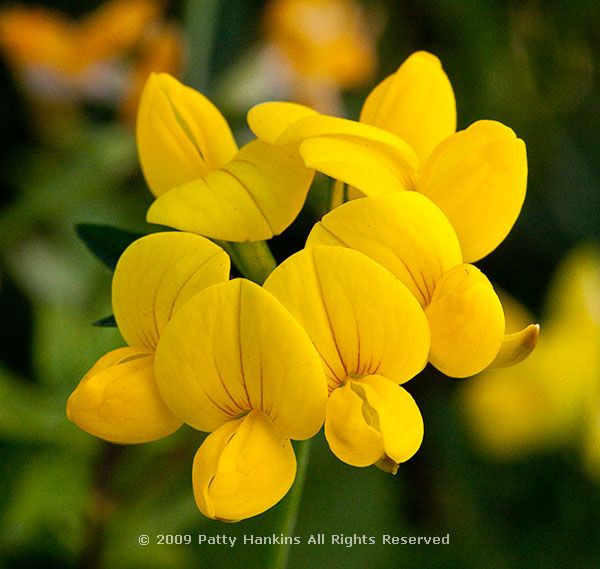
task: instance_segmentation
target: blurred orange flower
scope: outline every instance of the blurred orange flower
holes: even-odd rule
[[[296,100],[307,103],[325,112],[335,105],[335,93],[341,89],[350,88],[366,84],[373,79],[377,65],[376,43],[378,32],[360,4],[352,0],[273,0],[268,5],[265,13],[264,26],[266,37],[287,69]]]
[[[148,74],[152,71],[167,71],[176,75],[180,70],[183,50],[179,30],[162,22],[163,3],[155,0],[109,0],[92,13],[78,20],[71,20],[63,14],[43,7],[14,6],[0,12],[0,47],[29,95],[38,100],[66,103],[70,101],[93,101],[118,107],[120,115],[128,120],[134,119],[137,102]]]

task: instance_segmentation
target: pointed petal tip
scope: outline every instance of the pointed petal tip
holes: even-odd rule
[[[396,476],[398,470],[399,464],[386,454],[375,463],[376,467],[385,472]]]
[[[520,331],[512,334],[505,335],[501,348],[496,357],[490,365],[490,369],[507,367],[515,365],[523,361],[533,352],[537,345],[540,333],[540,324],[531,324]]]

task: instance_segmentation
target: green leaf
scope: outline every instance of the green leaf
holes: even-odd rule
[[[117,324],[114,315],[110,315],[105,317],[98,320],[93,323],[93,326],[102,327],[117,327]]]
[[[111,226],[96,224],[79,224],[75,226],[76,233],[94,255],[113,271],[118,260],[123,252],[131,243],[144,235],[142,234]]]

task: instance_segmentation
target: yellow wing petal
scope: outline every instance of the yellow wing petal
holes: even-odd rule
[[[300,153],[305,165],[356,188],[368,196],[373,196],[414,189],[415,185],[416,169],[413,164],[401,157],[395,149],[379,142],[363,138],[331,135],[308,139],[300,144]]]
[[[265,281],[264,287],[273,293],[305,328],[322,358],[328,375],[330,388],[336,387],[348,378],[379,373],[399,383],[409,380],[424,367],[429,347],[429,331],[422,309],[410,291],[388,271],[361,253],[342,247],[317,246],[300,252],[287,259]]]
[[[140,102],[136,130],[139,159],[148,184],[153,194],[158,196],[168,190],[204,176],[210,171],[221,167],[233,159],[238,149],[227,123],[216,107],[200,93],[182,84],[166,73],[151,75],[144,89]]]
[[[424,51],[420,51],[411,55],[394,74],[388,77],[375,88],[367,98],[361,112],[360,121],[392,132],[407,141],[414,149],[422,162],[426,160],[436,145],[442,140],[456,131],[456,104],[452,87],[437,57]]]
[[[436,287],[431,303],[425,310],[431,330],[431,350],[429,361],[438,369],[450,377],[464,377],[476,374],[486,368],[496,357],[504,338],[505,321],[500,301],[488,279],[475,266],[464,264],[455,267],[445,273]]]
[[[250,111],[249,124],[259,138],[278,145],[301,144],[300,152],[307,167],[316,169],[328,175],[358,188],[366,194],[384,193],[414,188],[420,163],[413,149],[402,139],[387,131],[354,121],[320,114],[309,109],[288,103],[266,103]]]
[[[160,196],[150,207],[147,216],[148,222],[160,224],[218,239],[237,242],[265,240],[279,234],[289,226],[299,213],[305,201],[314,173],[305,167],[296,152],[287,147],[275,147],[261,141],[253,141],[242,148],[234,160],[223,168],[211,172],[204,177],[173,189]]]
[[[137,348],[125,347],[114,350],[99,359],[85,376],[69,398],[67,404],[67,416],[71,421],[90,434],[115,443],[141,443],[155,440],[170,434],[183,424],[166,406],[157,389],[154,377],[154,354]]]
[[[291,125],[304,118],[310,116],[318,116],[319,113],[303,105],[287,102],[267,102],[255,106],[248,112],[247,119],[248,124],[256,137],[270,144],[276,145],[280,144],[279,140],[281,136]]]
[[[519,214],[525,197],[527,177],[527,163],[525,145],[511,129],[496,121],[478,121],[465,130],[452,135],[437,146],[424,166],[418,190],[434,201],[450,220],[459,238],[465,262],[473,262],[482,258],[496,248],[508,234]]]
[[[117,263],[112,286],[112,297],[114,314],[122,336],[129,345],[155,349],[161,333],[168,321],[181,305],[199,291],[211,285],[228,279],[230,267],[229,257],[221,248],[206,239],[190,233],[166,232],[148,235],[136,241],[127,248]]]
[[[157,350],[156,372],[159,389],[170,407],[192,426],[202,431],[212,431],[226,421],[237,418],[252,409],[259,409],[266,413],[285,437],[303,439],[314,435],[322,425],[327,394],[325,376],[319,359],[307,335],[293,318],[272,295],[250,281],[237,279],[207,289],[186,303],[165,329]]]
[[[296,459],[289,440],[280,435],[269,418],[262,412],[254,410],[241,419],[225,423],[205,440],[194,458],[192,475],[195,500],[202,513],[210,518],[226,521],[237,521],[260,514],[281,500],[293,483],[296,472]]]
[[[462,255],[457,237],[447,218],[430,200],[415,192],[399,192],[391,195],[355,200],[342,205],[326,215],[313,228],[307,240],[307,246],[321,245],[342,245],[362,252],[390,271],[404,283],[424,307],[430,302],[435,286],[445,271],[462,262]]]

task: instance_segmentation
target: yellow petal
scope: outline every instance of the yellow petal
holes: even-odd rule
[[[387,378],[377,375],[371,375],[357,380],[349,380],[344,386],[334,390],[330,396],[327,407],[325,426],[325,434],[331,450],[341,460],[354,466],[368,466],[382,460],[395,464],[394,473],[398,463],[408,460],[418,449],[423,439],[423,421],[419,410],[412,396],[405,390]]]
[[[168,190],[204,176],[210,171],[221,167],[233,159],[237,151],[237,147],[226,121],[216,107],[200,93],[182,84],[167,74],[151,74],[141,97],[137,123],[137,141],[140,163],[148,184],[153,194],[157,196]]]
[[[286,260],[265,281],[264,287],[275,295],[303,326],[311,338],[324,363],[331,389],[344,382],[347,378],[379,373],[399,383],[409,380],[424,367],[429,347],[429,333],[426,319],[420,306],[408,289],[388,271],[361,253],[342,247],[317,246],[297,253]]]
[[[423,420],[419,408],[411,395],[403,388],[386,378],[378,375],[372,375],[353,383],[364,390],[364,398],[367,404],[376,412],[379,428],[383,441],[385,454],[396,463],[404,462],[413,456],[420,447],[424,433]]]
[[[352,389],[351,380],[344,385],[336,389],[331,393],[327,405],[325,423],[325,435],[331,451],[341,460],[353,466],[362,467],[372,465],[385,454],[381,435],[376,428],[369,423],[363,414],[363,406],[364,402],[360,395]]]
[[[295,439],[309,438],[319,430],[323,422],[327,394],[325,377],[320,361],[306,333],[276,299],[261,287],[242,278],[204,290],[186,303],[168,325],[158,346],[156,358],[156,373],[159,389],[170,407],[190,425],[202,431],[212,431],[225,422],[237,418],[252,409],[260,409],[269,416],[284,436]]]
[[[249,112],[249,124],[258,137],[278,145],[289,144],[301,144],[300,152],[307,167],[316,169],[334,178],[356,187],[367,194],[413,189],[420,163],[414,151],[404,140],[384,130],[349,120],[306,111],[297,110],[297,106],[288,107],[286,103],[265,103]],[[279,120],[289,109],[289,118]]]
[[[447,218],[430,200],[415,192],[399,192],[391,195],[355,200],[342,205],[326,215],[313,228],[307,240],[307,246],[322,245],[342,245],[362,252],[390,271],[405,284],[423,307],[430,302],[436,284],[447,270],[462,262],[462,255],[457,237]]]
[[[434,201],[450,220],[460,240],[465,261],[472,262],[482,258],[496,248],[506,237],[518,217],[525,197],[527,177],[527,165],[525,145],[511,129],[496,121],[478,121],[465,130],[452,135],[437,146],[424,166],[418,190]]]
[[[262,412],[254,410],[241,419],[225,423],[205,440],[194,458],[192,475],[195,500],[202,513],[210,518],[226,521],[237,521],[260,514],[274,505],[283,498],[293,483],[296,472],[296,460],[290,441],[279,433],[270,419]]]
[[[489,280],[475,266],[464,264],[455,267],[445,273],[435,289],[431,303],[425,310],[431,330],[431,350],[429,361],[438,369],[450,377],[464,377],[476,374],[484,369],[494,360],[501,346],[504,336],[505,322],[501,304]]]
[[[537,324],[531,324],[518,332],[505,335],[502,344],[498,353],[488,368],[498,368],[507,367],[518,364],[529,356],[533,351],[537,344],[540,332],[540,326]]]
[[[321,136],[303,141],[300,147],[300,153],[306,166],[352,186],[368,196],[375,196],[413,189],[416,170],[411,163],[398,154],[396,149],[368,139],[342,136]]]
[[[67,416],[71,421],[90,434],[115,443],[140,443],[152,441],[168,435],[175,431],[182,423],[166,406],[157,389],[154,377],[154,353],[126,346],[110,352],[101,358],[84,377],[69,398],[67,404]]]
[[[137,240],[127,248],[117,263],[112,286],[113,309],[120,332],[129,345],[154,350],[165,325],[182,304],[205,287],[228,280],[230,266],[229,257],[221,248],[208,240],[194,234],[174,232],[150,234]]]
[[[319,113],[303,105],[287,102],[268,102],[257,105],[248,112],[247,120],[248,124],[255,135],[260,139],[270,144],[276,145],[280,144],[279,140],[282,134],[292,125],[302,119],[311,116],[319,116]]]
[[[296,152],[287,147],[275,147],[261,141],[253,141],[242,148],[234,160],[221,169],[210,172],[206,176],[170,190],[158,198],[149,209],[147,216],[148,222],[160,224],[218,239],[237,242],[265,240],[277,235],[287,228],[300,212],[311,184],[314,172],[305,167]]]
[[[394,74],[388,77],[375,88],[367,98],[361,112],[360,121],[392,132],[407,141],[414,149],[422,162],[426,160],[436,145],[442,140],[456,131],[456,104],[452,87],[437,57],[424,51],[420,51],[411,55]]]

